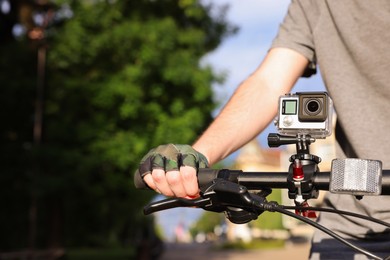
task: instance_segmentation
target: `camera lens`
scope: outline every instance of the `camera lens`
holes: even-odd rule
[[[317,101],[313,100],[314,101],[310,101],[307,106],[308,110],[313,113],[317,111],[319,107],[319,103]]]
[[[306,113],[310,115],[317,115],[321,110],[321,104],[318,99],[311,99],[306,102],[305,109]]]

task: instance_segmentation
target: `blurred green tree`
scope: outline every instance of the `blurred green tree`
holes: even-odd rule
[[[115,246],[132,244],[142,221],[142,206],[151,199],[154,193],[134,189],[132,175],[140,159],[151,148],[164,142],[191,143],[211,119],[210,113],[214,107],[211,88],[212,83],[223,80],[223,76],[215,73],[211,67],[200,65],[202,57],[217,47],[225,37],[235,32],[236,28],[226,22],[225,9],[194,0],[134,1],[119,0],[95,1],[56,0],[56,14],[51,16],[50,26],[44,30],[45,41],[28,39],[29,29],[17,14],[8,25],[7,31],[19,24],[27,29],[27,33],[13,34],[7,40],[1,41],[1,86],[0,101],[4,107],[1,112],[1,156],[5,161],[1,170],[2,195],[0,201],[7,210],[0,217],[2,229],[0,239],[1,249],[6,250],[27,246],[28,218],[31,191],[36,195],[37,225],[37,245],[41,247],[52,246]],[[43,45],[48,50],[47,57],[42,139],[39,146],[34,145],[32,134],[36,78],[36,48]],[[33,20],[39,22],[39,13]],[[1,13],[0,18],[9,15]]]
[[[212,233],[214,233],[216,227],[218,226],[222,226],[227,221],[225,217],[225,215],[218,213],[207,211],[205,211],[201,216],[193,225],[190,229],[190,234],[194,237],[199,233],[207,234]]]
[[[274,212],[270,212],[266,211],[260,215],[258,219],[251,222],[250,221],[250,226],[265,230],[281,230],[285,229],[283,225],[283,223],[282,214]],[[282,203],[281,201],[282,193],[280,189],[273,189],[272,192],[267,198],[268,201],[275,201],[280,204]]]

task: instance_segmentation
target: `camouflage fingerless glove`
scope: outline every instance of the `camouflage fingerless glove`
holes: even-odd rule
[[[168,144],[164,145],[161,145],[149,151],[141,160],[139,168],[135,174],[136,186],[139,179],[152,172],[153,169],[162,169],[166,172],[170,171],[177,170],[182,166],[189,166],[194,168],[197,170],[200,168],[207,168],[209,164],[205,156],[199,152],[198,152],[189,145],[175,144]]]

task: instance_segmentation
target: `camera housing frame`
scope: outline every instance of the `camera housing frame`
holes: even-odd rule
[[[278,114],[275,121],[275,124],[280,134],[290,136],[309,135],[314,138],[319,138],[323,139],[332,134],[332,125],[333,103],[327,92],[298,92],[294,94],[287,94],[279,98],[279,105]]]

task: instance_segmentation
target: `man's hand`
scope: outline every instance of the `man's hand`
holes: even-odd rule
[[[199,191],[197,179],[197,170],[200,168],[205,168],[209,165],[208,161],[204,155],[198,152],[188,145],[172,144],[168,144],[159,146],[156,148],[149,151],[141,161],[138,171],[134,174],[139,174],[143,180],[149,187],[166,196],[187,197],[193,197],[198,195]]]

